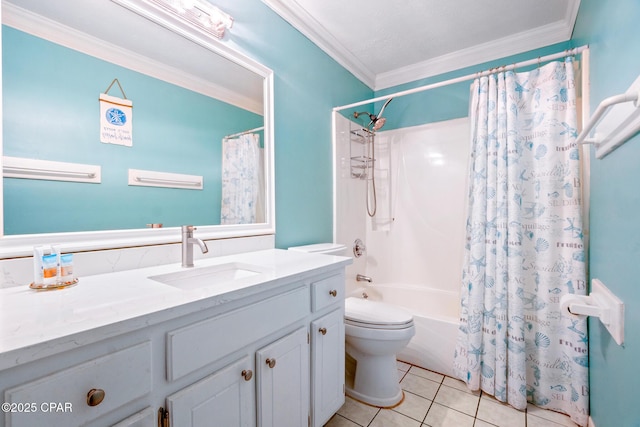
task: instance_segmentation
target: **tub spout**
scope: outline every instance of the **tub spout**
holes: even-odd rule
[[[373,280],[369,277],[364,275],[358,274],[357,273],[356,280],[357,281],[365,281],[371,283],[372,281]]]

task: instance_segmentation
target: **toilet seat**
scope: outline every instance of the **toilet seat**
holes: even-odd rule
[[[413,324],[413,318],[412,314],[403,309],[380,302],[352,297],[345,299],[345,322],[346,324],[363,328],[393,330],[412,328]]]

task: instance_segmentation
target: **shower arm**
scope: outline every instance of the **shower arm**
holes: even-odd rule
[[[377,121],[381,120],[383,112],[387,106],[394,98],[389,98],[385,102],[377,115],[371,113],[365,112],[354,112],[353,115],[356,120],[360,115],[365,114],[369,115],[370,122],[367,126],[368,130],[373,124],[375,130],[377,130],[375,126]],[[382,121],[378,129],[384,125],[384,121]]]

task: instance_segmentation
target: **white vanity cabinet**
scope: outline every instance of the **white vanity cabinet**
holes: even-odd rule
[[[307,327],[303,327],[271,344],[261,349],[256,354],[258,400],[257,404],[258,412],[258,427],[296,427],[308,425],[310,417],[309,406],[310,384],[309,371],[309,337]]]
[[[311,283],[312,297],[312,307],[314,311],[313,321],[311,323],[311,354],[312,420],[311,425],[315,427],[322,427],[344,403],[345,359],[344,299],[344,275],[334,275]]]
[[[255,390],[253,378],[253,364],[249,357],[244,357],[219,371],[176,393],[167,397],[167,404],[168,414],[173,426],[192,427],[227,426],[250,427],[255,426]]]
[[[310,268],[297,265],[307,259],[302,255],[275,253],[288,261],[297,271],[241,289],[241,294],[222,293],[115,323],[50,340],[3,358],[5,366],[0,368],[0,394],[6,402],[20,410],[0,413],[0,427],[64,426],[173,427],[211,426],[232,427],[322,427],[344,402],[344,260],[326,262],[322,267]],[[6,360],[29,359],[24,363],[9,364]],[[50,409],[49,402],[59,405]]]
[[[311,357],[313,376],[312,386],[313,394],[313,426],[322,427],[344,403],[345,357],[344,315],[342,309],[337,309],[332,312],[312,322],[311,326],[313,351]]]
[[[6,390],[4,394],[4,401],[11,406],[3,407],[8,426],[19,427],[46,426],[51,427],[69,427],[71,421],[77,425],[85,425],[151,392],[151,342],[146,342],[102,356]]]

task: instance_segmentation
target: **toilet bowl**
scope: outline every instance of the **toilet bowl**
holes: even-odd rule
[[[407,345],[416,332],[412,315],[403,309],[381,302],[352,297],[345,299],[345,327],[347,360],[346,379],[346,394],[362,402],[379,407],[392,407],[403,401],[403,393],[399,384],[396,361],[396,353]]]

